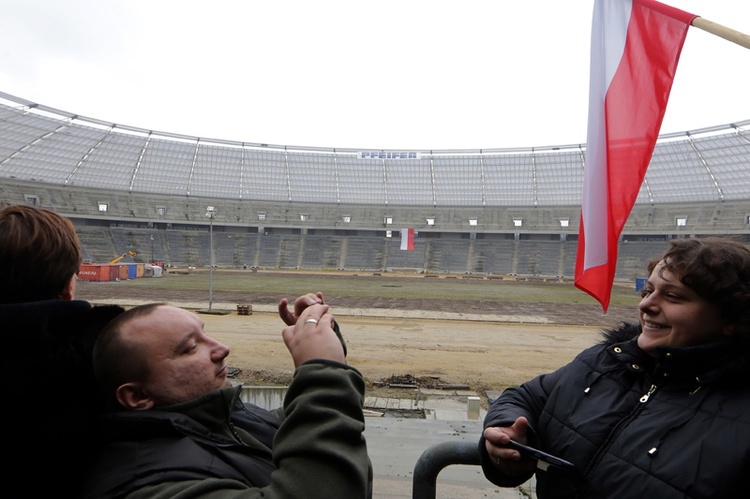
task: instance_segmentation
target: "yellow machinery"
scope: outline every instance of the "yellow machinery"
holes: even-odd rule
[[[137,254],[133,251],[126,251],[128,252],[124,253],[118,257],[115,258],[108,262],[108,263],[112,264],[117,263],[122,259],[128,256],[135,257]]]

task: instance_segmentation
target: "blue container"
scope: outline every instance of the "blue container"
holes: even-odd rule
[[[638,293],[639,292],[644,288],[647,280],[647,278],[636,278],[635,281],[635,289]]]
[[[137,276],[137,264],[135,263],[129,263],[128,265],[127,263],[128,269],[128,279],[135,279]]]

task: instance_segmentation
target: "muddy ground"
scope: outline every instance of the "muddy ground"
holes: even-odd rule
[[[417,299],[356,298],[341,296],[327,296],[348,344],[348,361],[364,374],[371,395],[412,396],[415,390],[408,388],[388,388],[389,381],[416,382],[422,386],[466,386],[483,395],[485,390],[498,390],[555,369],[572,359],[578,352],[597,341],[600,329],[637,317],[633,307],[612,307],[605,316],[597,305],[557,305],[484,303],[478,300],[452,301],[436,306],[434,302]],[[214,292],[214,310],[229,310],[227,315],[201,314],[208,332],[231,348],[229,364],[240,371],[236,379],[246,383],[275,385],[289,383],[294,367],[280,336],[282,323],[273,311],[281,297],[259,293]],[[77,297],[97,303],[119,303],[125,306],[154,301],[163,301],[195,310],[206,307],[205,291],[159,291],[121,286],[102,286],[98,283],[79,282]],[[250,303],[254,309],[251,315],[237,315],[237,303]]]

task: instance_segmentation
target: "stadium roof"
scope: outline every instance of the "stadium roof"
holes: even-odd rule
[[[338,149],[276,145],[203,138],[142,129],[75,115],[0,92],[0,178],[10,178],[56,185],[187,196],[291,202],[449,206],[567,206],[580,204],[585,158],[585,144],[531,148],[470,150],[369,150]],[[743,122],[660,136],[636,204],[653,204],[750,200],[750,119]]]

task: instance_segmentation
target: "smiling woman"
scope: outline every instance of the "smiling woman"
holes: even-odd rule
[[[680,274],[675,274],[668,270],[663,261],[655,266],[642,292],[643,298],[639,306],[642,331],[638,338],[638,346],[650,355],[656,357],[656,346],[685,346],[729,340],[735,329],[734,325],[723,318],[719,307],[680,281]]]
[[[513,486],[524,482],[536,471],[533,463],[521,461],[518,452],[507,447],[510,438],[572,462],[579,473],[537,472],[538,498],[555,497],[702,497],[745,498],[750,482],[746,472],[750,464],[750,418],[747,411],[750,401],[750,249],[728,238],[675,238],[665,253],[649,265],[650,276],[644,288],[639,308],[640,324],[627,324],[606,333],[603,342],[582,352],[572,362],[555,371],[505,391],[489,409],[481,444],[483,468],[488,479],[501,486]]]
[[[728,342],[734,335],[747,333],[748,318],[741,318],[742,311],[747,311],[750,298],[750,286],[746,279],[750,274],[750,258],[747,247],[736,241],[710,239],[673,239],[670,249],[661,260],[650,263],[650,276],[643,289],[641,302],[639,306],[642,332],[638,339],[638,346],[652,356],[657,356],[656,346],[686,346]]]

